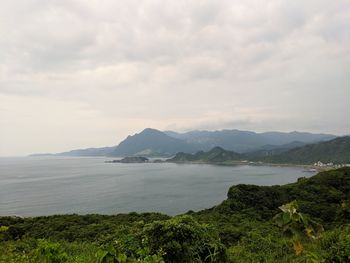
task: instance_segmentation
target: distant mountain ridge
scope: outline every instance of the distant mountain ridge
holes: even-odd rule
[[[311,143],[330,140],[336,138],[336,136],[328,134],[315,134],[303,132],[296,132],[296,131],[287,133],[281,132],[270,132],[258,133],[249,131],[233,130],[223,130],[219,131],[192,131],[184,133],[178,133],[170,131],[166,131],[165,133],[175,138],[184,140],[190,143],[195,144],[202,150],[207,151],[216,146],[224,147],[222,148],[239,153],[244,153],[257,150],[262,147],[268,145],[272,145],[276,146],[288,144],[294,142]]]
[[[345,164],[350,164],[350,139],[349,135],[344,137],[340,137],[329,141],[312,144],[308,144],[303,146],[280,152],[283,148],[279,149],[273,149],[270,151],[276,151],[267,156],[257,154],[256,152],[241,154],[226,150],[220,147],[215,147],[208,152],[200,151],[194,154],[190,154],[181,152],[176,154],[173,158],[167,160],[168,162],[183,163],[197,162],[198,163],[230,163],[230,161],[251,161],[268,163],[287,164],[312,164],[319,161],[324,163]]]
[[[117,146],[113,146],[111,147],[91,148],[81,149],[77,149],[65,152],[57,153],[56,154],[50,153],[46,153],[32,154],[28,156],[30,156],[34,157],[47,156],[62,156],[81,157],[89,157],[93,156],[98,157],[109,156],[113,151],[116,147]]]
[[[350,164],[350,136],[346,136],[342,137],[339,137],[329,141],[321,142],[313,144],[309,144],[304,146],[292,149],[276,155],[267,156],[261,159],[263,162],[278,163],[305,164],[312,164],[319,161],[326,163],[346,164]]]
[[[147,128],[140,133],[134,134],[136,135],[129,136],[116,147],[110,154],[110,156],[140,155],[151,156],[171,156],[175,154],[180,151],[191,152],[189,153],[196,151],[198,148],[190,143],[184,141],[176,138],[171,137],[164,133],[160,131],[155,129]]]
[[[110,155],[114,150],[116,146],[111,147],[93,148],[92,148],[73,150],[66,152],[61,153],[58,155],[65,156],[103,156]]]
[[[257,157],[255,158],[263,157],[280,154],[287,151],[307,145],[307,144],[308,143],[295,141],[287,144],[279,145],[265,145],[257,150],[245,153],[245,155],[249,158],[250,158]]]
[[[285,150],[286,145],[299,144],[294,147],[304,144],[330,140],[337,137],[329,134],[317,134],[297,132],[286,133],[280,132],[275,132],[257,133],[249,131],[232,130],[210,131],[193,131],[185,133],[179,133],[171,131],[167,131],[163,132],[155,129],[147,128],[142,131],[128,137],[116,146],[109,147],[81,149],[55,154],[47,154],[47,155],[70,156],[116,156],[120,157],[131,156],[162,156],[169,157],[174,155],[179,152],[192,153],[200,151],[208,151],[217,146],[238,153],[246,153],[260,150],[264,151],[268,148],[273,148],[273,152],[278,152],[281,147]]]

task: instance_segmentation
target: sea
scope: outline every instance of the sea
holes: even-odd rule
[[[101,157],[50,157],[32,157],[0,158],[0,216],[40,216],[58,214],[89,214],[93,213],[108,214],[135,212],[158,212],[173,215],[184,213],[190,210],[196,211],[212,207],[219,204],[226,199],[229,188],[234,185],[241,184],[270,185],[281,185],[296,182],[299,177],[309,177],[316,173],[305,172],[299,167],[253,166],[247,165],[227,166],[200,164],[144,163],[131,164],[121,163],[104,163],[112,159]]]

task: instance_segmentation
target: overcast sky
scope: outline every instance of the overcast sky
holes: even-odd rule
[[[187,131],[193,129],[241,129],[257,131],[302,131],[350,134],[350,0],[195,0],[152,0],[148,1],[134,0],[121,1],[113,0],[10,0],[0,0],[0,155],[21,155],[36,152],[56,152],[85,147],[115,145],[126,136],[148,127],[164,130]]]

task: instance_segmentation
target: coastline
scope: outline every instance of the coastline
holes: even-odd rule
[[[281,167],[295,167],[302,168],[308,170],[312,170],[312,169],[316,170],[313,172],[318,172],[327,171],[335,169],[337,169],[336,167],[332,167],[326,166],[328,167],[322,167],[309,164],[293,164],[273,163],[256,162],[248,161],[235,161],[215,162],[196,161],[176,162],[170,162],[164,161],[164,163],[186,164],[204,164],[208,165],[229,166],[236,166],[240,165],[257,166]],[[308,172],[310,171],[305,171]]]

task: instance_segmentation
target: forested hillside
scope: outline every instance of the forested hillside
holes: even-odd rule
[[[331,162],[339,164],[343,164],[350,163],[350,136],[346,136],[344,137],[339,137],[335,139],[329,141],[316,143],[317,144],[310,144],[287,151],[280,154],[268,156],[260,159],[266,162],[281,163],[304,164],[311,164],[320,161],[324,163],[328,163]]]
[[[226,150],[220,147],[215,147],[211,150],[207,152],[200,151],[194,154],[190,154],[181,152],[176,154],[173,158],[166,160],[169,162],[183,163],[188,162],[226,164],[230,164],[230,162],[247,160],[255,162],[286,164],[302,164],[309,165],[319,161],[324,163],[345,164],[350,163],[350,139],[349,135],[344,137],[339,137],[330,141],[316,143],[314,144],[309,144],[291,149],[287,150],[284,148],[274,148],[270,150],[258,150],[260,151],[241,154]]]
[[[194,154],[190,154],[181,152],[176,154],[173,158],[166,160],[169,162],[181,163],[182,162],[193,162],[214,163],[221,163],[226,161],[237,160],[242,159],[242,155],[231,151],[227,151],[220,147],[214,147],[214,148],[207,152],[200,151]]]

